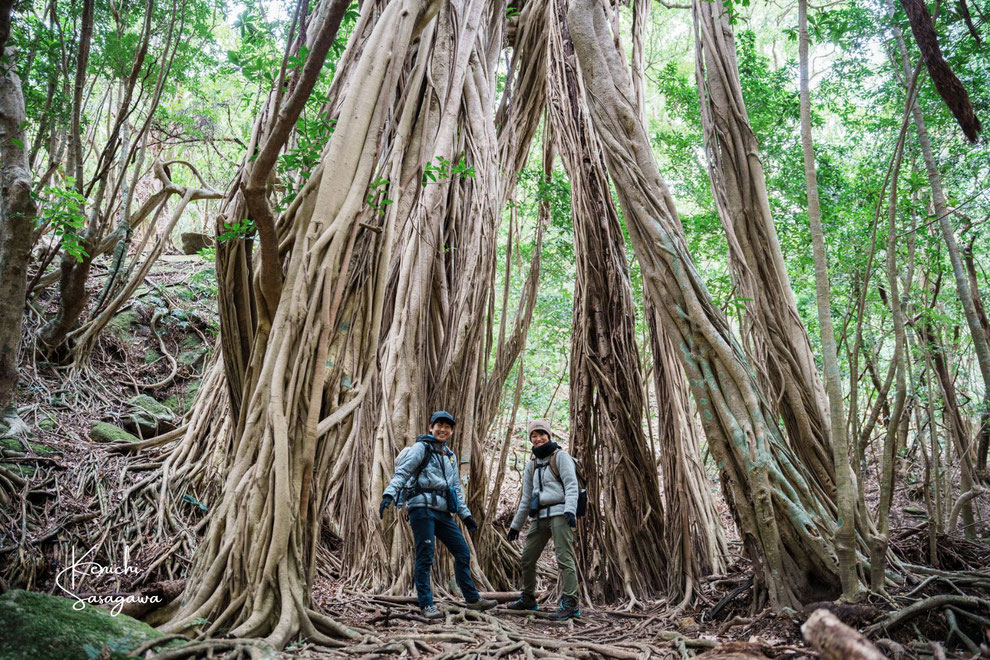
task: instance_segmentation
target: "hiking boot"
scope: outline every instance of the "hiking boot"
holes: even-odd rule
[[[497,600],[485,599],[479,597],[479,599],[471,602],[465,602],[465,606],[469,609],[483,611],[493,608],[497,605]]]
[[[557,621],[563,621],[572,618],[580,618],[580,610],[576,599],[565,596],[561,600],[560,605],[557,611],[550,615],[550,620]]]
[[[436,606],[432,604],[421,608],[421,615],[428,619],[433,620],[444,618],[444,613],[437,609]]]
[[[537,611],[539,610],[539,606],[536,600],[533,596],[523,593],[518,599],[507,604],[505,609],[516,610],[524,610]]]

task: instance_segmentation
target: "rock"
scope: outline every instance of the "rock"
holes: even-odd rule
[[[161,633],[146,624],[122,614],[113,617],[110,612],[91,604],[84,604],[81,609],[72,609],[79,601],[17,589],[0,595],[0,620],[3,626],[3,633],[0,637],[0,658],[11,660],[34,660],[42,657],[48,660],[73,660],[90,657],[121,659],[126,657],[127,653],[150,639],[161,637]]]
[[[131,335],[131,328],[137,321],[138,317],[137,313],[133,308],[116,314],[108,323],[106,328],[119,337],[125,339]]]
[[[90,439],[96,442],[104,442],[108,443],[123,442],[139,442],[140,439],[132,434],[112,424],[100,421],[92,423],[90,431]]]
[[[197,254],[202,248],[213,246],[213,241],[212,237],[206,234],[197,232],[183,232],[180,237],[182,245],[182,250],[185,255],[192,255]]]
[[[0,463],[0,465],[9,471],[18,474],[22,477],[27,478],[33,477],[37,470],[37,466],[17,463]],[[0,657],[6,657],[1,655],[0,655]]]
[[[156,417],[167,419],[172,419],[172,412],[165,406],[149,395],[139,394],[128,400],[128,404],[135,408],[140,409]]]
[[[181,351],[176,358],[177,362],[181,365],[190,367],[194,367],[199,364],[208,353],[208,349],[204,346],[200,345],[199,347]]]
[[[823,660],[885,660],[885,656],[864,636],[856,630],[845,624],[827,609],[821,608],[814,611],[800,628],[804,638],[818,652]]]
[[[201,383],[201,379],[195,379],[188,382],[179,392],[168,397],[163,403],[177,415],[182,416],[190,410]]]
[[[39,429],[44,430],[53,430],[56,425],[56,420],[53,415],[47,414],[43,414],[42,418],[38,420],[38,425]]]
[[[6,449],[24,453],[24,447],[21,441],[13,437],[0,437],[0,448]],[[27,442],[27,445],[35,452],[39,454],[51,454],[57,450],[43,444],[34,442]]]
[[[147,395],[142,394],[131,398],[128,403],[131,407],[129,412],[123,419],[123,428],[129,432],[146,438],[161,434],[175,429],[177,420],[174,414],[168,407]]]

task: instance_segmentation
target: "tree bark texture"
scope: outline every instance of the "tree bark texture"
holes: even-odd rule
[[[361,421],[353,414],[367,394],[373,375],[393,241],[394,205],[390,206],[380,232],[360,225],[378,213],[364,202],[379,156],[381,131],[395,102],[403,115],[401,81],[411,55],[416,66],[414,40],[437,11],[439,3],[422,0],[400,0],[384,8],[353,72],[363,84],[351,88],[343,102],[338,123],[323,160],[333,165],[333,176],[314,176],[287,212],[292,245],[277,309],[269,335],[256,334],[252,355],[259,375],[247,401],[248,414],[243,428],[235,435],[222,500],[213,508],[210,525],[197,553],[181,603],[166,629],[174,630],[199,617],[211,618],[211,629],[227,625],[234,636],[263,637],[280,649],[299,633],[333,644],[329,634],[351,637],[355,634],[309,608],[309,586],[315,571],[316,547],[334,471],[343,469],[336,460],[356,437]],[[365,12],[377,9],[368,2]],[[363,509],[353,515],[367,516]]]
[[[577,276],[574,289],[569,405],[571,451],[583,460],[590,494],[588,514],[579,531],[578,560],[589,596],[595,601],[654,599],[666,590],[663,508],[655,461],[641,423],[645,400],[635,336],[635,316],[623,234],[612,200],[605,162],[594,129],[585,113],[571,37],[567,30],[565,3],[554,0],[549,37],[548,115],[555,140],[571,185],[571,203]]]
[[[849,446],[837,353],[832,317],[828,268],[822,224],[811,129],[807,17],[807,0],[799,0],[799,82],[801,141],[807,194],[808,214],[812,244],[818,317],[821,331],[824,371],[832,431],[832,447],[837,488],[838,524],[833,538],[844,599],[854,600],[864,576],[860,575],[857,558],[856,523],[857,500],[859,493],[856,476],[850,464]]]
[[[971,142],[976,142],[981,127],[965,88],[946,62],[939,45],[933,19],[924,0],[901,0],[901,4],[907,15],[914,35],[931,78],[938,93],[954,116],[967,139]]]
[[[25,120],[25,106],[20,80],[12,70],[0,76],[0,418],[13,401],[18,380],[18,359],[27,282],[27,269],[33,240],[34,220],[37,209],[31,194],[31,175],[27,162],[22,125]]]
[[[670,600],[680,599],[679,607],[686,607],[694,601],[695,587],[706,575],[723,573],[727,569],[729,552],[722,525],[711,492],[711,484],[699,453],[700,434],[696,430],[686,379],[676,348],[662,325],[662,318],[648,290],[644,292],[653,358],[653,375],[659,412],[657,422],[660,460],[662,466],[664,499],[666,510],[665,541],[668,574],[667,593]]]
[[[786,445],[764,395],[742,349],[707,290],[687,250],[685,238],[668,191],[658,171],[647,137],[636,110],[628,72],[612,37],[603,6],[598,0],[573,0],[568,13],[568,22],[583,77],[587,107],[600,137],[644,279],[685,368],[714,455],[727,476],[747,551],[774,608],[793,607],[819,590],[832,594],[838,589],[837,564],[832,540],[837,522],[832,505],[815,494],[809,472]]]
[[[800,318],[772,217],[758,142],[749,121],[743,98],[732,30],[722,1],[693,0],[696,41],[696,71],[709,172],[713,196],[728,240],[730,269],[737,294],[745,299],[741,335],[762,386],[776,405],[794,450],[815,476],[817,483],[828,497],[835,497],[835,481],[827,401],[806,330]]]

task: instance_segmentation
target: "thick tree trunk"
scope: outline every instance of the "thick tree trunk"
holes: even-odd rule
[[[23,124],[25,120],[25,107],[20,80],[11,70],[0,78],[0,419],[13,402],[18,378],[17,364],[25,302],[27,269],[32,245],[36,207],[31,194],[31,177],[24,145]]]
[[[826,397],[805,327],[799,316],[772,217],[758,142],[751,128],[742,95],[732,29],[728,21],[728,13],[721,1],[693,0],[696,40],[696,72],[712,193],[729,242],[729,262],[737,295],[746,301],[741,334],[763,387],[776,405],[787,432],[787,438],[829,498],[835,496],[835,480]]]
[[[657,423],[666,510],[665,544],[668,561],[668,596],[671,600],[680,599],[680,608],[693,603],[696,585],[707,575],[724,573],[728,563],[728,547],[711,491],[711,484],[699,453],[699,438],[691,409],[686,377],[675,347],[665,330],[656,304],[650,300],[650,292],[645,291],[646,313],[650,331],[650,343],[654,361],[653,373],[659,412]]]
[[[838,520],[829,503],[815,494],[808,471],[786,446],[770,409],[742,349],[708,293],[692,261],[669,194],[657,168],[647,137],[636,110],[628,72],[614,41],[601,3],[597,0],[573,0],[567,17],[582,73],[589,113],[601,137],[609,171],[614,181],[645,282],[678,351],[699,408],[712,451],[727,475],[746,548],[774,608],[794,607],[820,590],[833,595],[839,586],[833,537]]]
[[[309,586],[315,571],[316,546],[334,474],[346,468],[335,459],[356,444],[363,423],[354,415],[366,396],[373,377],[396,214],[391,205],[379,232],[360,224],[378,214],[364,204],[377,161],[382,128],[399,95],[414,39],[440,6],[425,0],[401,0],[389,4],[380,15],[352,74],[363,83],[348,90],[323,162],[333,166],[333,176],[315,175],[285,215],[291,229],[292,249],[270,335],[256,334],[251,369],[257,369],[257,383],[245,404],[248,411],[244,426],[235,437],[223,498],[212,510],[210,527],[198,551],[187,586],[167,629],[175,630],[200,617],[211,618],[211,630],[228,625],[233,635],[263,637],[280,649],[300,632],[330,645],[335,643],[323,633],[354,636],[347,630],[309,608]],[[355,506],[350,514],[368,524],[368,510]],[[364,456],[349,465],[364,464],[374,457]],[[370,2],[364,12],[376,11]]]
[[[554,1],[550,32],[548,102],[550,125],[571,185],[571,202],[577,275],[575,284],[570,375],[570,449],[583,460],[593,499],[589,501],[588,514],[579,531],[578,562],[593,600],[656,598],[666,587],[663,507],[654,459],[649,449],[641,420],[645,401],[635,337],[635,316],[622,230],[611,197],[606,167],[594,128],[587,120],[570,35],[567,31],[565,2]]]

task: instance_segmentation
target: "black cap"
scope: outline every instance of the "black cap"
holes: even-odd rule
[[[430,422],[431,426],[439,420],[445,420],[449,422],[451,426],[455,426],[455,421],[453,416],[449,413],[445,411],[436,411],[431,415]]]

